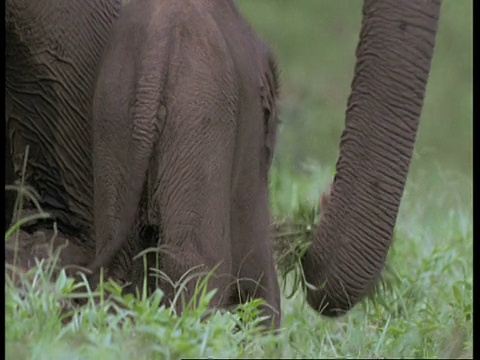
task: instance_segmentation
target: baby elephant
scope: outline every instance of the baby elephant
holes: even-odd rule
[[[97,277],[101,266],[108,270],[123,265],[132,258],[132,246],[145,249],[149,240],[144,237],[144,227],[155,228],[161,250],[157,267],[175,283],[193,268],[195,272],[215,270],[208,287],[218,289],[211,306],[229,308],[252,298],[263,298],[268,305],[265,310],[277,328],[280,322],[280,294],[273,260],[268,201],[268,173],[274,149],[277,118],[276,103],[278,88],[275,63],[268,48],[256,35],[229,0],[136,0],[127,5],[115,26],[101,66],[95,93],[93,123],[96,256],[89,268]],[[174,288],[170,281],[160,278],[159,283],[167,300],[173,300]],[[184,294],[188,300],[194,292],[195,282],[187,283]]]

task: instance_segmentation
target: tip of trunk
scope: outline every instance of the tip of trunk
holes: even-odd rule
[[[307,291],[307,301],[309,305],[321,315],[328,317],[333,318],[339,317],[345,315],[355,304],[341,301],[330,295],[328,293],[325,289],[310,289],[310,287]]]
[[[328,265],[315,256],[315,250],[311,248],[307,252],[303,260],[303,268],[305,279],[307,283],[306,294],[307,301],[310,306],[321,315],[332,318],[344,315],[367,296],[375,286],[380,275],[381,267],[367,277],[362,279],[364,281],[351,281],[343,276],[341,271]]]

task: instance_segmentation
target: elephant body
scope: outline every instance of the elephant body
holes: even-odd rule
[[[89,268],[95,272],[102,266],[110,266],[118,252],[131,236],[143,242],[139,229],[149,226],[156,227],[161,240],[160,267],[175,283],[192,268],[202,272],[217,268],[209,284],[219,290],[212,304],[226,308],[254,297],[266,298],[279,322],[279,289],[273,260],[268,201],[268,171],[273,153],[276,125],[277,74],[273,58],[268,48],[253,32],[230,1],[207,0],[203,1],[145,0],[128,3],[115,27],[101,66],[94,98],[93,116],[94,182],[97,259]],[[165,281],[159,281],[169,300],[173,297],[173,288]],[[195,285],[193,281],[187,287],[187,296],[191,295]]]
[[[91,121],[93,95],[98,66],[110,32],[111,26],[121,11],[121,0],[86,0],[72,3],[56,0],[42,2],[9,0],[5,3],[6,51],[6,80],[5,84],[6,120],[5,143],[6,152],[5,173],[5,183],[10,184],[22,177],[23,162],[28,146],[28,159],[24,181],[35,189],[39,196],[39,203],[56,221],[60,231],[78,238],[84,245],[93,249],[93,193]],[[6,226],[10,225],[16,193],[9,190],[6,194]]]
[[[228,308],[255,296],[266,300],[265,310],[278,328],[280,319],[280,297],[274,265],[268,204],[268,172],[275,147],[278,83],[274,57],[228,0],[132,0],[120,14],[121,0],[90,0],[67,5],[52,0],[54,12],[32,1],[30,5],[14,6],[19,0],[8,0],[6,6],[7,58],[6,75],[6,182],[18,177],[26,144],[30,147],[26,181],[39,191],[41,205],[54,216],[62,233],[73,234],[75,245],[82,247],[94,283],[101,267],[117,279],[129,274],[133,287],[143,271],[142,263],[131,258],[148,247],[158,247],[159,257],[147,255],[149,266],[163,270],[174,284],[190,271],[214,271],[209,286],[219,289],[211,305]],[[365,0],[355,68],[334,180],[328,192],[321,197],[322,215],[311,245],[302,259],[309,304],[322,315],[341,316],[370,292],[379,277],[389,249],[411,159],[432,58],[441,4],[440,0]],[[163,278],[148,281],[150,288],[160,286],[171,301],[175,288]],[[191,297],[195,287],[191,281],[185,288],[185,296]],[[66,254],[67,263],[80,261]]]

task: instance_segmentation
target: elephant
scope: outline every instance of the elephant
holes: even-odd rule
[[[24,142],[41,150],[41,163],[31,169],[31,181],[40,188],[43,203],[67,233],[75,223],[75,236],[85,236],[93,250],[89,266],[94,283],[102,267],[115,274],[115,268],[125,266],[134,253],[158,241],[168,249],[160,257],[160,267],[175,281],[186,271],[200,264],[201,271],[215,270],[209,287],[219,289],[211,305],[228,308],[255,296],[266,300],[265,312],[277,328],[280,323],[280,298],[277,277],[273,264],[268,203],[268,174],[275,147],[278,113],[279,81],[273,54],[239,14],[232,1],[133,0],[117,13],[115,1],[96,1],[105,7],[91,7],[79,17],[95,48],[69,53],[79,66],[64,67],[69,41],[47,34],[55,44],[35,50],[35,42],[20,44],[31,32],[10,45],[9,31],[24,28],[14,23],[8,4],[6,10],[7,50],[6,106],[14,111],[6,140],[12,141],[14,164]],[[322,214],[310,245],[302,259],[308,304],[321,314],[330,317],[342,316],[371,292],[379,277],[388,253],[411,160],[433,54],[441,4],[441,0],[364,0],[363,15],[351,88],[334,179],[327,193],[321,196]],[[44,96],[57,93],[46,85],[35,86],[33,79],[51,81],[49,70],[55,65],[65,68],[65,79],[52,82],[74,94],[70,111],[59,111],[65,103],[60,95],[51,100]],[[12,52],[31,58],[27,68],[34,68],[37,53],[54,56],[24,82]],[[51,123],[42,121],[50,114],[62,131],[53,132]],[[174,294],[168,283],[160,282],[168,301]],[[90,26],[102,22],[101,35]],[[52,149],[70,149],[73,143],[78,147],[55,154]],[[192,296],[193,286],[187,285],[185,296]],[[82,89],[75,88],[75,82],[84,80]],[[75,72],[77,68],[86,73],[85,79]],[[38,116],[41,105],[49,107]],[[91,113],[91,129],[87,124]],[[92,16],[102,20],[89,21]]]
[[[30,233],[21,229],[6,242],[5,251],[6,264],[9,264],[10,276],[15,282],[16,278],[15,274],[19,272],[26,272],[35,265],[36,260],[48,259],[52,260],[55,251],[59,252],[57,263],[49,262],[48,265],[56,265],[57,268],[62,268],[75,267],[75,264],[87,264],[91,255],[86,247],[82,246],[81,242],[70,235],[66,235],[53,229],[41,229]],[[57,275],[57,272],[52,272],[53,277]]]
[[[239,14],[232,1],[206,0],[202,1],[144,0],[127,3],[114,28],[99,71],[93,105],[93,160],[96,245],[96,258],[88,268],[96,275],[102,266],[108,270],[130,236],[144,242],[135,232],[138,227],[148,226],[157,227],[163,249],[160,258],[160,268],[175,283],[192,268],[207,272],[217,267],[208,284],[213,288],[220,289],[212,301],[212,306],[229,308],[249,298],[261,297],[271,306],[265,309],[279,327],[280,292],[275,270],[272,239],[269,232],[268,171],[272,158],[277,121],[277,101],[278,85],[276,64],[269,49]],[[160,280],[159,285],[165,293],[165,301],[174,298],[174,289],[167,280]],[[194,293],[195,281],[186,284],[187,297]]]
[[[226,307],[252,297],[262,297],[269,306],[265,311],[278,327],[280,319],[279,289],[272,259],[272,244],[269,233],[268,174],[275,143],[278,89],[278,81],[272,54],[239,14],[231,1],[145,1],[129,3],[114,27],[99,74],[93,105],[94,200],[95,206],[96,258],[88,268],[96,274],[102,266],[109,267],[137,224],[157,225],[161,231],[161,241],[168,250],[161,258],[161,266],[175,281],[195,265],[217,270],[210,286],[221,289],[213,302],[215,306]],[[388,253],[411,158],[433,53],[441,1],[389,1],[365,0],[355,72],[347,107],[345,129],[342,134],[335,177],[323,204],[325,208],[312,243],[302,259],[305,276],[308,283],[307,300],[321,314],[334,317],[345,313],[369,293],[378,279]],[[236,288],[229,285],[230,278],[236,279]]]
[[[7,0],[5,5],[6,57],[5,102],[6,106],[5,137],[5,183],[10,184],[24,176],[24,182],[37,190],[39,204],[57,223],[59,232],[76,239],[77,244],[94,250],[93,233],[93,180],[91,160],[91,110],[97,69],[113,23],[121,12],[122,0],[86,0],[72,3],[58,0],[50,0],[45,2],[12,0]],[[15,198],[15,192],[6,191],[5,221],[7,227],[12,221]],[[51,220],[47,223],[37,221],[29,225],[27,230],[31,232],[51,226]],[[21,173],[28,146],[28,159],[25,174]],[[25,209],[37,210],[32,204],[26,203]]]
[[[5,4],[6,55],[5,103],[6,107],[5,136],[5,182],[8,186],[20,178],[38,193],[38,205],[50,215],[50,219],[31,221],[22,227],[22,231],[6,240],[6,263],[19,265],[24,268],[35,264],[34,259],[45,258],[50,253],[44,250],[49,243],[60,250],[60,265],[86,267],[95,252],[93,232],[93,193],[91,116],[94,90],[98,67],[114,21],[121,14],[122,0],[86,0],[73,3],[55,0],[46,2],[7,0]],[[5,191],[5,227],[14,222],[15,192]],[[25,200],[21,215],[38,211],[33,202]],[[25,172],[23,167],[25,158],[27,158]],[[57,226],[53,232],[53,220]],[[33,241],[37,246],[30,248]],[[15,255],[10,247],[15,248]]]
[[[342,132],[335,176],[329,192],[327,205],[321,217],[312,243],[302,260],[306,280],[311,286],[307,290],[307,300],[310,305],[324,315],[334,317],[344,314],[371,292],[380,275],[392,240],[394,228],[411,160],[434,50],[441,5],[441,0],[413,1],[390,1],[365,0],[359,41],[356,50],[356,63],[346,113],[345,128]]]

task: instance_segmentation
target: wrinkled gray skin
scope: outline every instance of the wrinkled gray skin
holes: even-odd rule
[[[85,0],[72,2],[56,0],[34,1],[7,0],[5,6],[6,50],[5,54],[6,64],[5,101],[6,105],[5,160],[5,183],[10,184],[20,177],[26,147],[30,146],[25,181],[39,193],[41,207],[56,219],[61,232],[79,237],[84,246],[94,248],[93,242],[85,240],[93,237],[93,183],[91,151],[91,112],[96,75],[101,54],[105,47],[113,21],[117,18],[121,10],[121,0]],[[5,216],[6,226],[11,222],[16,193],[8,191],[6,195]]]
[[[274,78],[268,53],[228,1],[135,1],[125,11],[115,27],[98,80],[94,105],[94,161],[97,258],[90,268],[96,272],[101,265],[109,265],[116,252],[126,240],[137,219],[159,226],[168,254],[161,257],[161,267],[176,281],[192,266],[203,265],[208,269],[219,264],[212,286],[221,289],[214,303],[223,307],[235,298],[235,289],[228,286],[230,277],[246,278],[261,285],[240,284],[241,297],[262,296],[279,314],[278,285],[272,262],[271,242],[268,231],[267,180],[269,158],[265,151],[266,140],[270,136],[272,107],[261,102],[266,95],[268,104],[275,101],[276,85],[262,79]],[[325,315],[341,315],[370,292],[379,276],[389,248],[412,153],[433,51],[440,5],[439,1],[365,1],[354,79],[346,115],[346,127],[341,139],[339,159],[327,206],[312,244],[303,260],[306,280],[317,289],[309,289],[307,294],[310,305]],[[142,190],[149,195],[142,201]]]
[[[268,102],[275,99],[275,79],[269,53],[228,2],[195,2],[151,1],[133,1],[116,26],[99,76],[95,99],[94,148],[96,247],[98,257],[89,267],[96,272],[101,265],[114,267],[117,252],[130,239],[144,247],[147,242],[142,229],[153,225],[155,236],[161,233],[161,244],[168,246],[169,254],[160,256],[161,266],[174,281],[185,271],[199,263],[208,269],[220,263],[211,285],[221,290],[213,302],[218,307],[240,302],[247,296],[262,296],[271,305],[268,314],[279,313],[278,286],[273,267],[267,201],[267,175],[275,134],[275,105]],[[321,199],[324,210],[314,239],[303,260],[306,280],[316,288],[307,290],[307,299],[312,307],[327,316],[337,316],[346,312],[369,293],[378,279],[388,251],[410,163],[434,46],[440,7],[440,0],[365,0],[355,73],[346,113],[346,126],[341,138],[337,172],[328,194]],[[261,286],[255,287],[251,281],[242,281],[236,293],[231,285],[232,276],[258,280]]]
[[[113,22],[119,16],[122,4],[120,0],[85,0],[72,2],[55,0],[43,1],[7,0],[5,4],[6,60],[5,102],[6,106],[5,137],[5,184],[12,184],[22,176],[22,167],[27,145],[29,147],[28,160],[24,181],[38,192],[40,205],[57,223],[60,239],[66,238],[70,240],[61,253],[61,264],[87,266],[95,252],[93,228],[93,194],[91,116],[94,89],[100,57],[106,46]],[[20,264],[33,264],[33,257],[42,258],[46,253],[25,247],[28,233],[23,232],[7,240],[7,248],[16,240],[20,244],[17,257]],[[34,232],[51,234],[52,220],[30,224],[26,229],[37,242],[41,242]],[[5,223],[7,227],[12,220],[16,192],[5,191]],[[31,204],[26,203],[22,214],[36,209]],[[11,263],[14,255],[6,250],[6,262]],[[60,244],[56,239],[54,245]]]
[[[218,266],[210,285],[219,290],[211,305],[228,308],[253,297],[262,297],[273,307],[265,310],[271,315],[279,312],[280,294],[274,266],[268,202],[268,171],[272,156],[276,125],[276,109],[277,83],[275,66],[267,47],[258,39],[230,1],[205,0],[201,1],[145,0],[132,2],[126,6],[114,29],[99,75],[94,99],[93,128],[94,180],[97,259],[89,268],[95,272],[101,265],[108,266],[138,223],[158,227],[164,249],[160,257],[160,268],[175,282],[194,266],[197,271],[206,271]],[[166,299],[172,299],[173,289],[166,280],[158,284],[166,293]],[[192,295],[195,284],[194,280],[187,285],[187,297]],[[280,318],[277,313],[275,320],[278,327]]]
[[[389,249],[411,159],[433,53],[441,4],[441,0],[364,0],[360,38],[356,52],[357,59],[346,112],[345,128],[341,137],[339,158],[336,165],[336,173],[330,192],[327,206],[323,213],[314,239],[303,260],[303,264],[306,280],[318,289],[307,289],[307,298],[310,305],[324,315],[335,316],[343,314],[367,295],[372,289],[379,277]]]

